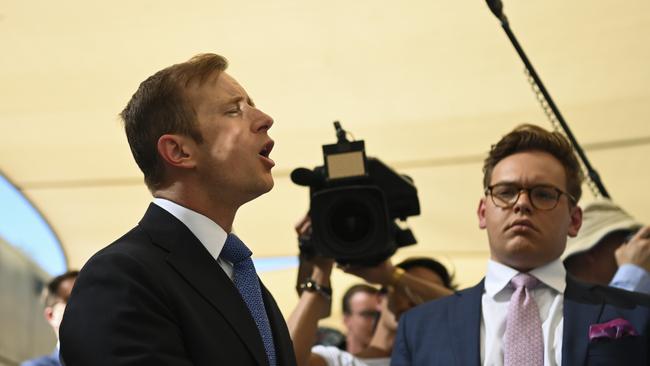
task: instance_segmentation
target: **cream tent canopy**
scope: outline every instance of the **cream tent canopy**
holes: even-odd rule
[[[126,1],[98,2],[74,0],[62,2],[40,1],[6,1],[0,4],[0,119],[1,127],[0,168],[46,216],[62,242],[70,267],[81,267],[90,255],[135,225],[151,199],[128,149],[117,115],[141,81],[159,69],[202,52],[216,52],[230,59],[230,70],[262,108],[276,119],[273,127],[276,186],[273,191],[240,209],[235,228],[259,257],[290,256],[298,252],[292,225],[308,208],[307,190],[292,184],[288,176],[293,167],[322,165],[320,145],[335,141],[331,122],[337,119],[359,139],[365,139],[368,154],[413,177],[421,195],[422,215],[409,221],[420,244],[400,251],[398,256],[427,255],[438,257],[455,270],[462,286],[480,280],[488,254],[485,234],[478,229],[474,211],[481,194],[481,158],[499,137],[521,122],[533,122],[550,128],[526,80],[521,63],[493,15],[483,1],[239,1]],[[505,1],[505,10],[512,27],[615,200],[640,221],[650,222],[649,168],[650,146],[650,2],[643,0],[619,2],[577,0]],[[264,273],[264,280],[279,299],[286,315],[295,301],[292,287],[295,269]],[[337,272],[334,280],[337,294],[351,279]],[[586,191],[585,202],[594,197]]]

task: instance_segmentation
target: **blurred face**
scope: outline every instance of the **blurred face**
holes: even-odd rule
[[[567,235],[575,236],[580,228],[582,217],[580,208],[572,204],[566,195],[561,195],[557,206],[550,210],[539,210],[532,206],[528,192],[522,191],[513,207],[505,208],[497,207],[489,196],[482,198],[479,203],[478,214],[480,228],[487,230],[492,259],[520,271],[527,271],[548,263],[560,257],[566,246]],[[566,192],[566,174],[562,165],[556,158],[546,152],[536,151],[529,151],[513,154],[503,159],[493,169],[490,185],[508,183],[528,188],[540,185],[554,186]]]
[[[408,294],[401,286],[394,289],[391,289],[388,294],[388,308],[394,315],[392,324],[389,324],[391,329],[396,329],[398,320],[403,313],[423,302],[418,299],[413,297],[413,294]],[[440,276],[436,273],[425,267],[412,267],[406,272],[422,280],[444,286],[444,284]]]
[[[366,293],[361,291],[355,293],[350,299],[349,303],[350,307],[350,314],[344,314],[344,323],[347,329],[348,337],[352,338],[357,342],[366,346],[368,345],[372,336],[378,313],[380,310],[380,300],[378,295]]]
[[[65,309],[67,303],[65,301],[61,300],[50,307],[46,307],[44,313],[46,319],[50,325],[53,329],[58,339],[59,332],[59,328],[62,320]],[[75,279],[68,279],[61,282],[59,289],[59,293],[63,295],[66,299],[69,298]]]
[[[270,190],[274,185],[271,170],[276,163],[268,157],[274,145],[267,133],[273,123],[273,119],[257,108],[244,89],[228,73],[222,72],[216,74],[202,85],[192,84],[188,89],[188,96],[196,112],[199,130],[203,138],[203,142],[197,145],[197,172],[205,188],[221,200],[230,200],[233,204],[240,205]]]
[[[582,281],[604,285],[608,285],[611,281],[618,269],[618,265],[615,256],[615,252],[620,246],[624,244],[629,232],[616,232],[606,236],[597,244],[588,251],[574,254],[565,260],[565,264],[567,271]]]

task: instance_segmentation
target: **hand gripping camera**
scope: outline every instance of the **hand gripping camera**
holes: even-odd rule
[[[415,244],[416,240],[410,229],[404,229],[397,225],[396,220],[406,221],[407,217],[421,214],[416,188],[411,178],[397,173],[376,158],[366,157],[364,141],[349,141],[339,122],[334,122],[338,141],[336,144],[323,145],[324,165],[313,169],[297,168],[291,174],[292,181],[296,184],[310,187],[310,214],[312,222],[312,234],[300,240],[301,253],[308,255],[319,255],[335,259],[340,264],[371,266],[391,257],[399,247]]]

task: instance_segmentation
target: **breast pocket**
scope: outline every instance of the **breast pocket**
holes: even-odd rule
[[[587,365],[591,366],[618,365],[627,365],[631,366],[638,365],[647,365],[647,342],[645,336],[630,336],[616,340],[595,342],[589,344],[587,354]]]

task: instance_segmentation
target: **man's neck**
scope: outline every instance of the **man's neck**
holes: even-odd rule
[[[170,189],[163,189],[153,193],[154,197],[166,199],[191,210],[206,216],[220,226],[227,233],[231,232],[234,219],[238,206],[221,202],[215,202],[215,200],[193,192],[193,194],[185,194],[181,191]]]
[[[390,357],[394,342],[395,332],[379,324],[377,327],[368,347],[360,352],[355,354],[356,357],[368,359]]]
[[[346,351],[352,354],[355,354],[365,349],[366,345],[358,341],[352,336],[349,333],[346,338]]]

